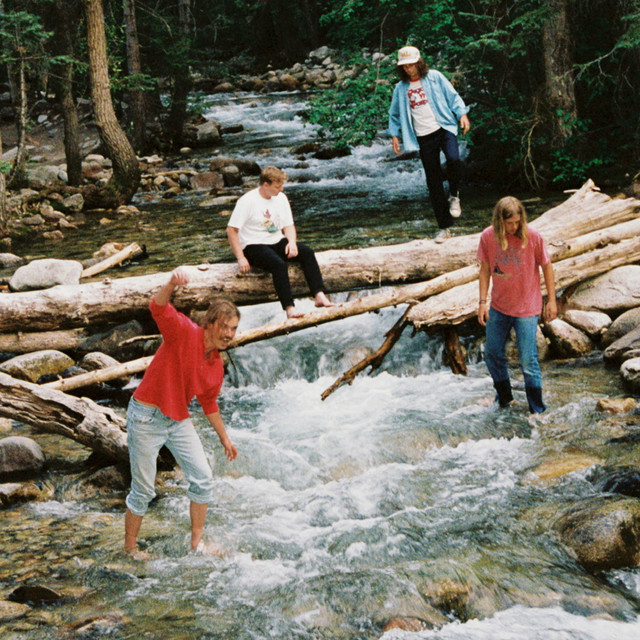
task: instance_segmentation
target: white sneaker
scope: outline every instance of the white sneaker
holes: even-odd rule
[[[449,212],[452,217],[456,218],[460,217],[461,213],[461,209],[460,198],[456,196],[449,196]]]
[[[441,229],[438,233],[434,238],[434,242],[437,243],[443,243],[443,242],[451,237],[451,233],[449,229],[447,228],[445,229]]]

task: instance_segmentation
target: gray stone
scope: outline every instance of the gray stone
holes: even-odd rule
[[[619,267],[579,285],[568,300],[568,306],[578,309],[591,310],[598,310],[606,312],[620,313],[640,305],[640,265],[627,265]]]
[[[209,191],[213,189],[222,189],[224,186],[224,179],[221,173],[214,171],[208,171],[206,172],[199,173],[191,177],[191,187],[196,190],[205,190]]]
[[[596,311],[588,311],[571,309],[565,312],[562,319],[577,329],[581,330],[593,339],[599,339],[600,337],[612,323],[611,319],[607,314]]]
[[[62,203],[66,210],[75,213],[82,211],[84,207],[84,196],[80,193],[76,193],[65,198]]]
[[[635,393],[640,393],[640,357],[636,357],[627,360],[623,363],[620,369],[621,376],[630,389]]]
[[[101,352],[92,352],[87,354],[86,354],[78,364],[78,366],[87,371],[93,371],[107,368],[119,365],[121,363],[111,356]],[[123,377],[107,381],[111,386],[122,387],[126,386],[130,380],[130,376],[123,376]]]
[[[216,120],[209,120],[204,123],[196,127],[196,140],[195,142],[197,147],[205,147],[219,144],[221,140],[220,125]]]
[[[242,186],[242,176],[240,171],[238,167],[234,165],[231,165],[224,167],[220,170],[224,180],[224,185],[228,187]]]
[[[580,563],[589,571],[604,571],[617,568],[637,566],[640,559],[640,499],[613,497],[611,498],[593,498],[576,503],[556,521],[554,528],[560,535],[562,542],[571,549]]]
[[[56,165],[36,165],[27,168],[26,177],[30,185],[36,189],[43,188],[57,181],[60,168]]]
[[[602,340],[602,345],[606,347],[633,330],[640,326],[640,307],[635,307],[623,313],[614,320],[603,335]]]
[[[594,348],[594,345],[590,338],[584,333],[563,320],[557,318],[543,325],[543,332],[550,342],[553,350],[556,355],[563,358],[568,358],[579,357],[591,352]]]
[[[9,253],[0,253],[0,268],[16,267],[22,265],[27,261],[23,258]]]
[[[0,371],[1,371],[13,377],[35,383],[44,375],[61,373],[75,363],[68,355],[56,350],[43,350],[34,352],[18,355],[0,364]]]
[[[137,357],[135,346],[127,347],[121,346],[123,342],[131,338],[138,337],[144,333],[142,326],[137,320],[132,321],[119,325],[103,333],[93,335],[86,339],[77,347],[77,351],[85,354],[98,351],[124,361]]]
[[[39,445],[32,439],[22,436],[11,436],[0,439],[0,476],[4,476],[16,474],[37,474],[43,469],[45,462],[44,455]]]
[[[18,619],[27,615],[32,609],[27,605],[15,602],[11,602],[4,600],[0,600],[0,622],[7,622]]]
[[[604,351],[603,355],[606,360],[616,363],[620,363],[627,359],[626,355],[627,353],[640,348],[640,326],[632,331],[626,334],[608,346]]]
[[[45,289],[62,284],[78,284],[83,268],[82,263],[72,260],[40,259],[32,261],[28,264],[18,268],[10,280],[9,285],[12,291],[19,291]]]

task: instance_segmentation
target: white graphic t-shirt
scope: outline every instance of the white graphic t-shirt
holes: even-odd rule
[[[440,127],[436,119],[429,103],[423,87],[421,81],[411,81],[408,90],[408,98],[411,109],[412,120],[416,136],[424,136],[437,131]]]
[[[237,202],[227,225],[239,229],[239,238],[242,249],[251,244],[277,244],[284,236],[281,230],[285,227],[293,225],[292,213],[288,199],[284,193],[280,193],[276,196],[266,199],[261,196],[257,187],[243,195]]]

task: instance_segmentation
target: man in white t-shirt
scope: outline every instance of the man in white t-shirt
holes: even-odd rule
[[[288,261],[294,260],[300,263],[306,280],[317,307],[328,307],[335,306],[328,298],[319,267],[314,252],[310,247],[298,242],[289,201],[283,191],[286,173],[276,167],[268,166],[261,172],[259,187],[243,195],[237,202],[227,227],[227,233],[231,248],[237,260],[241,273],[249,273],[251,266],[263,269],[271,273],[278,298],[289,319],[305,315],[295,309],[288,272]]]

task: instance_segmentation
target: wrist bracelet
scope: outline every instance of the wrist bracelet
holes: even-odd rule
[[[489,300],[487,299],[480,299],[479,301],[480,305],[481,303],[485,303]]]

